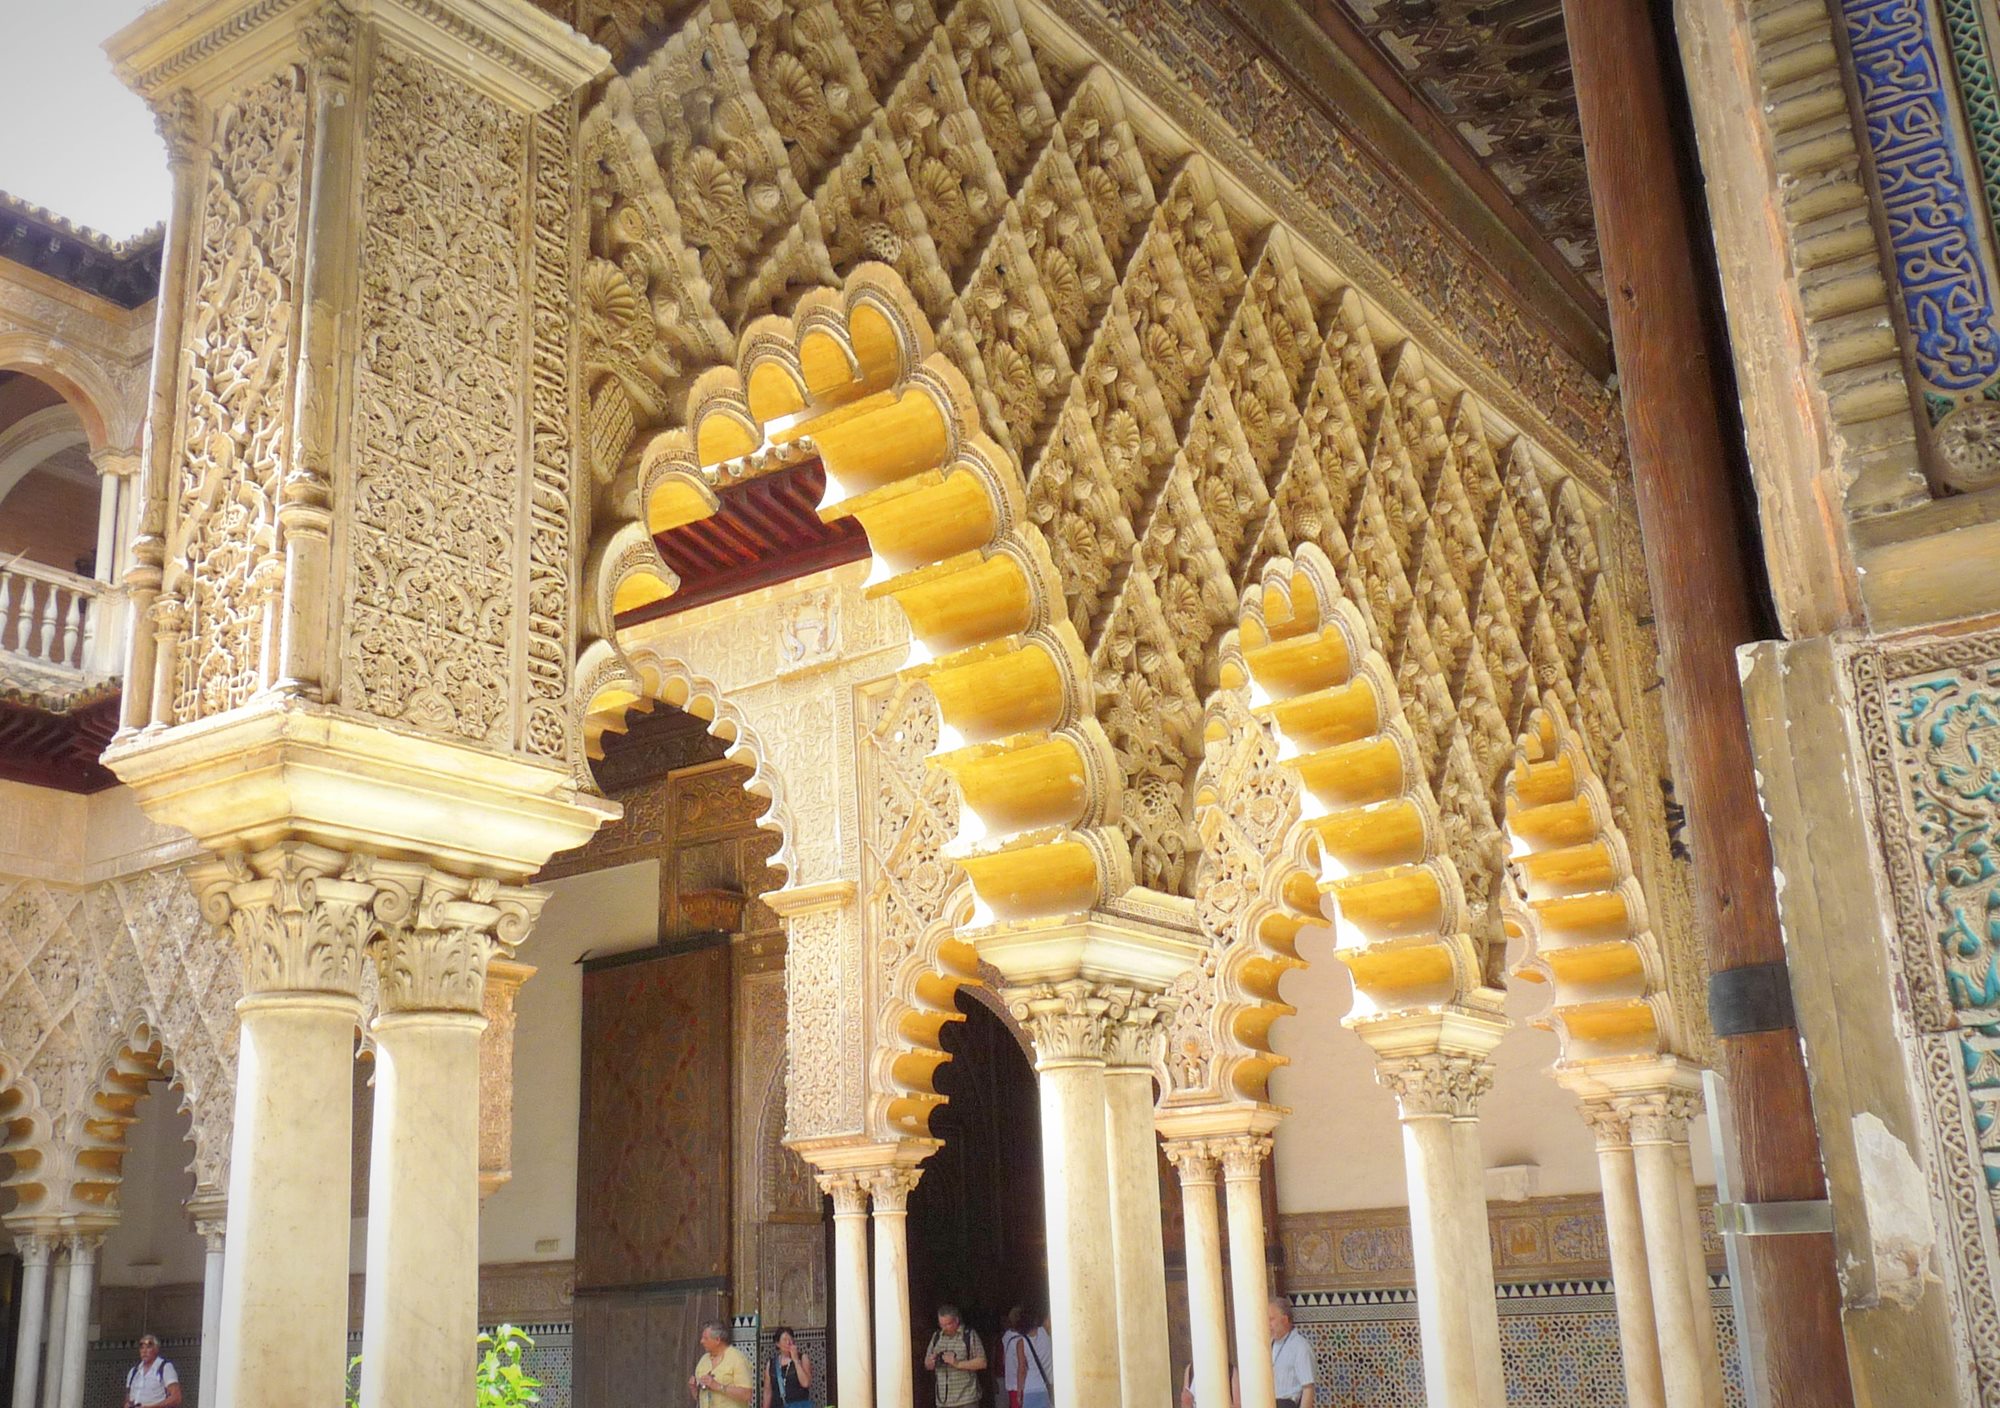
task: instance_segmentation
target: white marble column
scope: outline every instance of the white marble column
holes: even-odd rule
[[[1673,1146],[1684,1141],[1689,1101],[1681,1092],[1622,1099],[1617,1102],[1631,1122],[1634,1160],[1659,1341],[1667,1408],[1716,1408],[1708,1399],[1703,1343],[1697,1319],[1679,1189],[1680,1167]]]
[[[71,1269],[67,1289],[68,1305],[64,1329],[63,1370],[58,1408],[84,1408],[85,1369],[91,1336],[93,1306],[98,1258],[104,1235],[101,1230],[72,1232],[67,1239]]]
[[[907,1244],[907,1198],[920,1179],[919,1168],[897,1167],[875,1171],[870,1179],[873,1202],[876,1408],[913,1408],[915,1392]]]
[[[858,1174],[848,1171],[818,1174],[818,1183],[834,1204],[834,1234],[833,1298],[837,1311],[836,1342],[837,1402],[867,1406],[875,1401],[870,1320],[869,1255],[869,1187]]]
[[[1128,1405],[1167,1404],[1175,1397],[1168,1330],[1158,1146],[1154,1129],[1154,1065],[1161,1034],[1158,1007],[1138,1002],[1108,1031],[1106,1077],[1107,1111],[1106,1128],[1123,1402]]]
[[[346,1394],[352,1103],[363,947],[372,925],[373,886],[353,878],[350,857],[314,846],[290,842],[244,858],[240,853],[196,868],[205,914],[226,927],[246,959],[240,1030],[217,1378],[202,1390],[212,1408],[340,1408]]]
[[[1610,1104],[1590,1102],[1583,1109],[1595,1137],[1627,1397],[1629,1408],[1665,1408],[1665,1393],[1629,1120]]]
[[[1050,1302],[1055,1325],[1053,1398],[1058,1404],[1113,1408],[1122,1401],[1115,1266],[1107,1151],[1106,1024],[1129,1007],[1131,993],[1079,979],[1008,990],[1009,1008],[1033,1038],[1040,1091]]]
[[[204,1218],[197,1220],[196,1230],[204,1238],[205,1250],[203,1303],[199,1352],[200,1392],[204,1402],[212,1402],[218,1362],[225,1256],[224,1220]]]
[[[1485,1161],[1479,1138],[1476,1114],[1469,1109],[1453,1117],[1451,1128],[1454,1155],[1461,1183],[1459,1202],[1460,1232],[1467,1279],[1466,1294],[1473,1340],[1474,1362],[1481,1396],[1478,1408],[1506,1408],[1504,1371],[1500,1345],[1497,1296],[1485,1181]]]
[[[468,1350],[477,1332],[480,1060],[484,982],[488,958],[524,938],[546,895],[423,869],[378,864],[372,872],[381,892],[375,908],[381,934],[373,951],[380,980],[380,1013],[371,1026],[377,1043],[360,1397],[364,1408],[414,1408],[472,1401],[475,1360]]]
[[[1705,1400],[1712,1405],[1721,1405],[1724,1396],[1722,1366],[1713,1310],[1710,1304],[1706,1254],[1701,1231],[1698,1195],[1694,1178],[1692,1153],[1684,1125],[1681,1139],[1674,1145],[1683,1234],[1687,1241],[1687,1267],[1698,1339],[1701,1344]]]
[[[1195,1392],[1198,1408],[1230,1404],[1229,1337],[1227,1324],[1221,1232],[1217,1201],[1218,1163],[1212,1146],[1205,1142],[1173,1140],[1167,1144],[1168,1155],[1177,1170],[1182,1194],[1189,1319]]]
[[[1454,1123],[1471,1118],[1491,1080],[1491,1066],[1480,1057],[1432,1052],[1379,1059],[1376,1078],[1397,1096],[1403,1134],[1412,1231],[1412,1246],[1427,1399],[1432,1408],[1458,1408],[1504,1402],[1504,1386],[1491,1381],[1497,1367],[1480,1348],[1486,1332],[1482,1319],[1497,1316],[1490,1271],[1482,1271],[1466,1249],[1487,1232],[1483,1190],[1462,1166],[1467,1158],[1465,1136],[1454,1133]]]
[[[1273,1408],[1275,1401],[1268,1309],[1270,1294],[1267,1245],[1263,1212],[1263,1170],[1274,1143],[1268,1136],[1239,1135],[1217,1141],[1223,1169],[1229,1233],[1229,1273],[1234,1304],[1235,1346],[1241,1408]]]
[[[67,1250],[61,1238],[57,1236],[52,1249],[47,1336],[43,1351],[43,1364],[40,1402],[43,1408],[59,1408],[65,1355],[69,1304],[68,1288],[71,1272]]]
[[[23,1267],[11,1403],[26,1408],[33,1408],[40,1375],[42,1348],[41,1341],[47,1315],[50,1269],[55,1240],[44,1232],[23,1230],[15,1235],[15,1242]]]

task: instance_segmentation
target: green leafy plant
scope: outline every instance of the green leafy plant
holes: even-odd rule
[[[542,1383],[524,1370],[522,1362],[525,1351],[533,1347],[534,1342],[523,1330],[510,1324],[502,1324],[492,1335],[480,1334],[475,1344],[480,1356],[475,1375],[475,1408],[528,1408],[541,1402],[538,1391]],[[359,1388],[362,1357],[358,1354],[349,1361],[346,1398],[347,1408],[359,1408]]]

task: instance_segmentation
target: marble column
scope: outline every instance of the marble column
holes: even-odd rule
[[[23,1264],[11,1402],[24,1408],[34,1408],[41,1364],[41,1341],[47,1314],[51,1262],[54,1252],[54,1238],[40,1231],[22,1231],[15,1236],[17,1252]]]
[[[1688,1245],[1679,1192],[1680,1168],[1674,1145],[1684,1141],[1691,1100],[1681,1092],[1621,1099],[1616,1103],[1630,1120],[1635,1168],[1658,1333],[1667,1408],[1716,1408],[1708,1396],[1708,1378],[1703,1365],[1704,1350],[1692,1289]]]
[[[347,1359],[351,1118],[363,948],[372,924],[373,890],[347,855],[303,843],[285,843],[248,856],[235,852],[193,871],[205,913],[224,927],[245,957],[245,995],[239,1004],[240,1036],[216,1379],[202,1393],[217,1408],[341,1408]]]
[[[1677,1190],[1680,1198],[1682,1230],[1687,1242],[1687,1267],[1698,1339],[1701,1345],[1705,1400],[1712,1404],[1721,1404],[1724,1395],[1722,1365],[1713,1312],[1709,1297],[1706,1250],[1703,1244],[1698,1197],[1693,1170],[1692,1153],[1684,1124],[1681,1139],[1674,1145]]]
[[[1501,1355],[1497,1299],[1490,1224],[1487,1208],[1484,1155],[1479,1139],[1476,1115],[1467,1110],[1454,1116],[1451,1125],[1454,1157],[1461,1182],[1458,1204],[1463,1257],[1467,1280],[1466,1294],[1473,1340],[1474,1362],[1480,1393],[1479,1408],[1506,1408],[1504,1368]]]
[[[1173,1382],[1168,1327],[1158,1148],[1154,1127],[1154,1067],[1161,1036],[1158,1007],[1137,1002],[1108,1031],[1106,1077],[1106,1130],[1123,1403],[1130,1405],[1171,1403],[1177,1386]]]
[[[1058,1404],[1108,1406],[1122,1403],[1115,1262],[1107,1149],[1106,1026],[1130,1006],[1130,990],[1106,988],[1084,978],[1007,990],[1010,1009],[1031,1035],[1039,1079],[1051,1312],[1055,1322],[1053,1398]]]
[[[1595,1137],[1625,1381],[1629,1408],[1665,1408],[1665,1392],[1629,1120],[1624,1113],[1607,1104],[1591,1102],[1583,1110]]]
[[[1483,1190],[1465,1167],[1468,1141],[1453,1126],[1474,1116],[1479,1099],[1490,1086],[1492,1067],[1479,1055],[1431,1052],[1379,1059],[1376,1078],[1397,1096],[1403,1135],[1412,1231],[1412,1246],[1427,1399],[1432,1408],[1460,1408],[1504,1402],[1504,1385],[1491,1381],[1496,1367],[1480,1347],[1487,1331],[1481,1321],[1498,1315],[1490,1273],[1479,1269],[1467,1249],[1487,1232]]]
[[[1221,1232],[1217,1202],[1218,1162],[1212,1146],[1206,1142],[1173,1140],[1168,1142],[1167,1153],[1177,1172],[1182,1192],[1188,1303],[1195,1394],[1198,1408],[1230,1404],[1229,1343],[1226,1309]]]
[[[1229,1233],[1229,1268],[1234,1307],[1236,1357],[1241,1408],[1273,1408],[1275,1401],[1268,1310],[1270,1288],[1263,1206],[1263,1171],[1274,1144],[1270,1137],[1243,1135],[1216,1141],[1223,1169]]]
[[[914,1408],[915,1390],[907,1243],[907,1199],[922,1174],[918,1168],[897,1167],[875,1171],[869,1179],[873,1202],[875,1367],[877,1408]]]
[[[205,1250],[201,1336],[199,1354],[200,1391],[204,1401],[211,1401],[218,1367],[225,1256],[225,1222],[221,1219],[200,1218],[196,1223],[196,1231],[204,1238]]]
[[[59,1408],[66,1342],[69,1305],[68,1287],[71,1273],[70,1263],[61,1237],[56,1237],[52,1246],[47,1338],[43,1350],[43,1365],[40,1401],[44,1408]]]
[[[853,1171],[818,1174],[819,1187],[834,1201],[834,1235],[833,1298],[837,1311],[836,1343],[837,1401],[866,1407],[875,1401],[870,1322],[869,1254],[869,1185]]]
[[[63,1368],[58,1408],[84,1408],[85,1369],[91,1336],[91,1324],[98,1258],[104,1235],[101,1230],[70,1232],[67,1241],[71,1268],[67,1289],[68,1305],[64,1328]]]
[[[483,991],[488,960],[524,938],[546,894],[421,868],[378,863],[371,872],[381,891],[375,910],[381,931],[374,952],[379,978],[380,1014],[373,1022],[376,1063],[360,1396],[364,1408],[408,1408],[472,1401],[475,1361],[467,1349],[477,1333],[480,1063]]]

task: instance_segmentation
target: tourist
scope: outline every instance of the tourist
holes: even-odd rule
[[[753,1396],[753,1374],[747,1359],[731,1342],[729,1327],[721,1321],[710,1321],[701,1328],[700,1337],[703,1353],[689,1382],[690,1394],[697,1408],[725,1408],[732,1404],[750,1404]]]
[[[988,1368],[984,1349],[978,1333],[966,1326],[956,1305],[946,1304],[939,1307],[937,1317],[939,1329],[932,1337],[924,1357],[924,1368],[935,1375],[936,1408],[968,1408],[981,1402],[981,1372]]]
[[[1004,1317],[1002,1339],[1002,1389],[1006,1396],[1006,1408],[1022,1408],[1022,1383],[1026,1366],[1026,1337],[1023,1327],[1026,1322],[1025,1310],[1017,1305],[1010,1308]]]
[[[1046,1323],[1037,1326],[1019,1305],[1008,1311],[1002,1342],[1002,1367],[1009,1408],[1049,1408],[1052,1400],[1051,1348],[1050,1335]]]
[[[783,1408],[787,1405],[811,1404],[812,1366],[809,1356],[798,1347],[794,1331],[789,1327],[781,1327],[777,1333],[763,1388],[762,1408]]]
[[[125,1380],[125,1408],[151,1408],[155,1405],[162,1405],[166,1408],[179,1408],[183,1401],[178,1373],[172,1362],[161,1357],[159,1340],[148,1333],[139,1340],[139,1362],[128,1371]]]
[[[1281,1296],[1271,1297],[1268,1308],[1268,1321],[1272,1344],[1273,1387],[1278,1408],[1315,1408],[1314,1366],[1311,1346],[1293,1325],[1289,1300]]]

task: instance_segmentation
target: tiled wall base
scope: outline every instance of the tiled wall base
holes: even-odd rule
[[[1524,1408],[1624,1408],[1627,1402],[1611,1285],[1602,1281],[1569,1281],[1503,1287],[1500,1305],[1502,1350],[1509,1404]],[[1314,1347],[1320,1408],[1424,1408],[1422,1364],[1414,1291],[1401,1289],[1370,1292],[1308,1293],[1294,1295],[1295,1321]],[[1725,1378],[1727,1408],[1743,1408],[1733,1314],[1726,1287],[1718,1284],[1710,1290]]]

